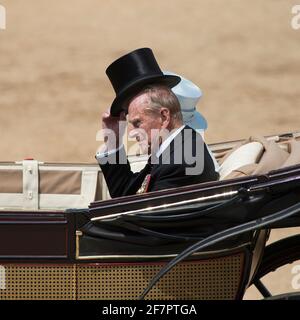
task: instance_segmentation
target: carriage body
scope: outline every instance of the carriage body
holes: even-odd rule
[[[100,170],[97,165],[64,164],[46,164],[28,160],[18,163],[2,163],[0,167],[1,182],[0,195],[1,208],[0,213],[0,299],[137,299],[154,276],[170,261],[196,242],[227,230],[281,211],[298,203],[300,198],[300,165],[291,166],[260,175],[256,175],[160,191],[147,194],[110,199]],[[300,213],[291,217],[260,227],[212,244],[204,249],[198,250],[182,261],[156,283],[146,297],[150,299],[242,299],[246,289],[255,282],[260,288],[262,293],[268,295],[260,282],[260,277],[272,269],[272,256],[276,265],[300,259],[299,237],[293,237],[292,251],[288,238],[280,248],[280,255],[287,259],[279,263],[279,254],[274,256],[274,250],[265,246],[271,229],[300,226]],[[218,160],[242,141],[232,141],[209,146]],[[299,137],[298,133],[268,137],[285,148],[285,142],[292,137]],[[132,157],[131,161],[137,170],[143,165],[144,159]]]

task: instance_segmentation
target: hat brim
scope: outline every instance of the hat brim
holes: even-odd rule
[[[178,84],[181,80],[181,78],[177,76],[169,75],[154,75],[136,79],[135,81],[131,83],[121,91],[119,93],[114,100],[111,106],[110,112],[112,116],[118,116],[123,111],[128,112],[128,106],[124,105],[125,101],[131,98],[141,90],[147,85],[154,84],[161,84],[166,86],[172,88]]]

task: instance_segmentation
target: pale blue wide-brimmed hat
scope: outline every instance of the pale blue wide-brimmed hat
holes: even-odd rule
[[[201,130],[206,130],[208,126],[206,120],[201,113],[197,111],[196,106],[198,102],[202,96],[202,92],[201,89],[189,80],[179,75],[172,72],[166,71],[162,71],[166,75],[175,75],[180,77],[181,81],[176,86],[171,89],[177,97],[180,103],[183,120],[184,124],[189,125],[191,128]]]

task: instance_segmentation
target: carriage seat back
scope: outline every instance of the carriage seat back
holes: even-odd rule
[[[247,165],[251,165],[257,163],[260,159],[263,153],[264,149],[263,145],[260,142],[254,141],[243,145],[238,148],[231,153],[229,155],[224,161],[220,167],[219,173],[220,175],[220,180],[224,179],[231,173],[235,170],[237,170],[242,167]]]
[[[293,155],[283,148],[273,140],[268,140],[262,137],[251,137],[242,144],[243,145],[238,146],[229,152],[221,161],[221,167],[220,174],[221,180],[228,179],[232,179],[252,175],[261,175],[269,173],[270,171],[279,169],[285,166],[293,164],[300,163],[300,149],[296,148],[299,152],[294,153]]]

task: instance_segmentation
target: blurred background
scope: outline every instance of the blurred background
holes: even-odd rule
[[[232,0],[176,0],[165,2],[158,0],[112,0],[108,1],[100,0],[0,0],[0,4],[5,6],[7,13],[7,30],[0,30],[0,161],[13,161],[31,157],[42,161],[83,162],[95,162],[94,155],[98,146],[95,135],[100,128],[101,113],[108,108],[115,95],[105,72],[106,67],[119,56],[140,47],[151,47],[162,69],[178,73],[193,81],[203,90],[204,96],[197,107],[209,122],[206,137],[208,143],[248,137],[255,134],[266,135],[300,130],[300,30],[295,30],[291,27],[292,7],[298,0],[254,0],[250,1]],[[249,293],[248,298],[255,297],[255,293]]]

